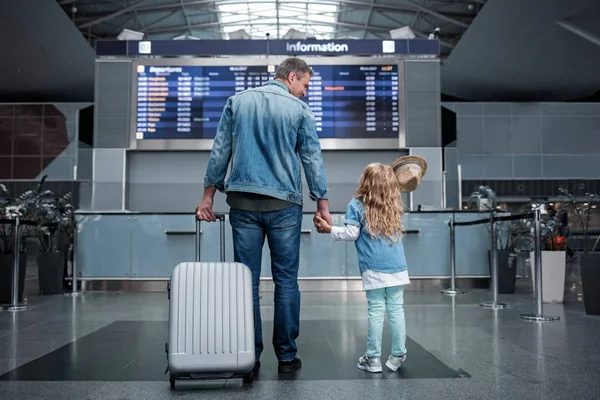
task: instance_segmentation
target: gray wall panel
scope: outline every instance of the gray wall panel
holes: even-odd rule
[[[600,104],[594,103],[448,103],[457,113],[457,138],[459,157],[463,172],[463,179],[532,179],[597,178],[600,165]]]
[[[483,103],[448,103],[452,104],[457,115],[458,116],[464,116],[481,117],[482,113]],[[446,104],[443,105],[446,106]]]
[[[77,180],[92,180],[93,174],[93,148],[90,147],[84,144],[80,143],[80,147],[78,151]]]
[[[96,211],[105,211],[122,210],[122,196],[123,192],[122,187],[122,183],[118,182],[92,182],[92,197],[89,209]],[[82,204],[81,208],[85,209]]]
[[[209,157],[209,152],[177,152],[128,152],[127,208],[131,210],[152,212],[161,211],[178,211],[183,212],[193,210],[200,200],[203,192],[203,181]],[[381,151],[347,151],[339,152],[327,151],[323,153],[330,192],[330,209],[340,212],[345,212],[347,204],[357,187],[362,171],[366,165],[372,162],[390,163],[407,152]],[[214,211],[224,212],[229,209],[223,194],[218,193],[215,197]],[[315,210],[316,204],[309,199],[306,183],[304,183],[304,211],[311,212]]]
[[[459,209],[458,198],[458,149],[455,147],[449,146],[444,149],[444,169],[446,172],[446,208]]]
[[[77,143],[71,142],[62,153],[58,156],[40,173],[36,179],[40,179],[44,175],[48,175],[47,180],[61,180],[65,181],[70,180],[74,180],[75,176],[74,177],[75,166],[77,161],[75,154],[77,147]]]
[[[503,117],[495,117],[486,117],[483,121],[482,128],[484,133],[483,138],[483,153],[490,155],[502,155],[511,154],[510,127],[510,119]]]
[[[121,149],[94,149],[94,180],[100,182],[122,182],[123,178],[124,157],[125,151]]]
[[[462,174],[462,179],[470,180],[477,179],[481,179],[481,177],[485,176],[486,166],[486,161],[487,157],[480,155],[464,155],[460,153],[460,147],[459,150],[459,162],[461,166]]]
[[[477,117],[457,115],[457,144],[461,154],[484,154],[484,149],[483,138],[482,119]]]
[[[513,171],[513,159],[512,155],[487,155],[485,159],[486,177],[494,179],[501,179],[506,177],[510,177],[514,176]]]
[[[93,187],[93,183],[90,181],[80,181],[79,196],[80,199],[79,204],[79,210],[92,210]]]
[[[542,117],[598,117],[598,111],[599,105],[596,103],[539,103],[539,115]]]
[[[96,61],[95,119],[94,134],[94,146],[98,148],[129,148],[129,142],[131,95],[131,62],[122,61]]]
[[[527,116],[540,117],[540,105],[543,109],[543,104],[537,103],[505,103],[510,104],[511,110],[511,114],[514,116]]]
[[[541,144],[540,119],[536,116],[514,115],[511,121],[511,136],[510,134],[512,151],[515,154],[539,154],[541,151]]]
[[[412,209],[416,210],[418,205],[426,206],[438,209],[442,207],[442,156],[442,148],[411,148],[409,152],[413,155],[418,155],[422,157],[427,161],[428,167],[426,175],[423,178],[417,190],[412,193]]]
[[[482,103],[482,113],[485,115],[492,116],[496,115],[497,116],[503,116],[510,115],[511,109],[510,103]]]
[[[514,169],[514,177],[522,179],[534,179],[539,178],[542,174],[542,156],[531,155],[523,156],[515,155],[513,163]]]
[[[93,149],[93,176],[92,195],[91,210],[119,210],[123,208],[124,175],[125,161],[125,149]]]
[[[600,153],[600,105],[598,106],[599,116],[595,117],[563,117],[559,116],[551,117],[544,117],[540,119],[541,127],[544,137],[542,141],[542,150],[543,154],[561,155],[570,154],[592,155]]]
[[[405,60],[406,90],[411,91],[439,91],[439,60],[425,61]]]
[[[441,126],[440,77],[439,60],[423,61],[405,60],[405,97],[406,119],[407,147],[439,147],[441,143]]]
[[[598,179],[600,175],[600,155],[594,156],[575,156],[564,155],[560,156],[542,156],[542,172],[544,176],[551,176],[556,178],[575,179],[579,178],[584,179]]]

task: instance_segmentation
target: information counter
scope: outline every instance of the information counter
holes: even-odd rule
[[[171,271],[177,263],[195,260],[195,222],[193,214],[171,213],[79,212],[76,256],[78,279],[85,281],[146,281],[163,282],[169,279]],[[427,286],[421,281],[438,282],[446,280],[450,274],[448,221],[453,217],[458,221],[467,221],[488,217],[485,213],[457,211],[425,211],[408,213],[405,217],[405,233],[404,242],[410,275],[415,288]],[[300,286],[308,290],[360,290],[360,279],[354,242],[335,242],[329,235],[317,233],[312,223],[313,214],[306,213],[303,218],[299,275],[302,282]],[[456,253],[457,273],[458,279],[485,282],[489,277],[488,255],[489,243],[488,229],[484,224],[456,230]],[[201,261],[219,261],[219,225],[215,223],[201,223]],[[266,241],[263,249],[262,274],[265,289],[269,287],[271,274],[268,245]],[[233,261],[233,251],[231,227],[226,215],[226,260]],[[344,214],[332,214],[334,224],[342,224]]]

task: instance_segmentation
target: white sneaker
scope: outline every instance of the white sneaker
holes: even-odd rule
[[[391,355],[390,355],[386,363],[386,366],[391,370],[395,372],[396,371],[402,366],[408,356],[404,355],[399,357]]]
[[[368,357],[365,353],[365,355],[359,358],[357,365],[359,369],[374,373],[378,373],[382,372],[382,365],[380,357]]]

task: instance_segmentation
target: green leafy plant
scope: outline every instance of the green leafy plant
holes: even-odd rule
[[[74,208],[71,204],[71,193],[61,196],[56,196],[52,191],[43,189],[47,175],[44,175],[34,189],[28,190],[16,197],[12,197],[4,185],[0,185],[0,189],[5,202],[0,208],[5,219],[14,220],[17,216],[22,220],[34,222],[36,226],[24,226],[22,231],[24,236],[31,236],[35,237],[41,252],[58,251],[57,240],[59,233],[64,232],[71,238],[74,227]],[[7,253],[12,253],[14,245],[14,225],[8,224],[2,224],[0,228],[1,246],[0,252]]]
[[[508,211],[499,209],[497,205],[497,196],[493,189],[487,186],[480,186],[477,191],[473,192],[469,197],[468,204],[470,206],[475,203],[478,210],[482,212],[490,212],[495,216],[498,212],[505,213]],[[512,225],[511,221],[497,221],[494,223],[495,229],[495,245],[497,250],[511,250],[514,248],[514,244],[512,232]],[[491,235],[491,225],[487,223],[486,226]]]
[[[15,226],[14,222],[17,217],[22,221],[27,219],[26,215],[31,218],[32,211],[33,197],[38,197],[42,194],[41,189],[43,181],[37,185],[36,189],[28,191],[17,197],[12,197],[8,191],[5,185],[0,185],[0,189],[1,195],[4,201],[0,208],[1,218],[8,222],[0,223],[0,253],[11,254],[15,251]],[[21,226],[19,229],[20,235],[21,251],[24,242],[22,239],[30,233],[32,228],[31,226]]]
[[[569,234],[568,229],[568,219],[564,220],[565,214],[565,210],[561,203],[556,204],[546,201],[533,201],[528,204],[528,213],[537,208],[541,209],[540,222],[540,233],[542,248],[543,251],[566,251],[568,239]],[[534,251],[534,222],[532,218],[518,222],[522,225],[520,228],[524,240],[522,242],[524,251]],[[528,240],[529,246],[526,245]]]
[[[584,253],[593,252],[595,251],[600,241],[600,236],[590,248],[589,243],[589,226],[593,214],[598,212],[598,209],[600,205],[600,197],[596,194],[586,192],[581,196],[579,200],[565,188],[560,188],[560,199],[563,203],[570,216],[573,216],[576,221],[574,225],[581,227],[583,235]],[[586,190],[583,185],[578,188],[581,190]]]

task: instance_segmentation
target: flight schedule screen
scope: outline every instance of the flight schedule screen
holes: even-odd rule
[[[214,139],[226,99],[238,92],[263,85],[275,76],[275,66],[143,66],[137,67],[137,90],[136,139]],[[314,73],[306,96],[300,99],[309,105],[315,117],[319,138],[393,138],[398,136],[399,116],[398,107],[398,74],[396,65],[371,65],[329,66],[317,65],[313,67]]]
[[[398,73],[396,65],[386,66],[375,65],[363,66],[358,65],[344,66],[313,66],[314,75],[311,80],[307,95],[304,99],[312,110],[316,120],[319,137],[324,138],[392,138],[398,136],[399,116],[398,107]]]

